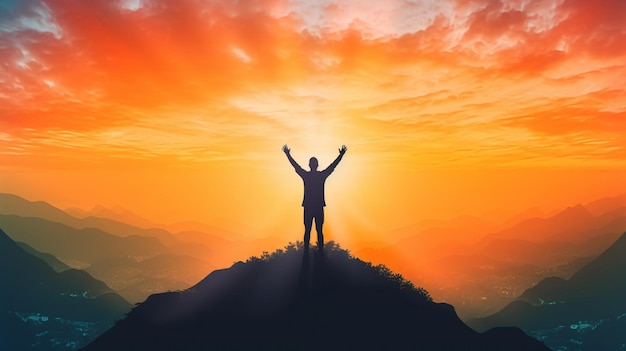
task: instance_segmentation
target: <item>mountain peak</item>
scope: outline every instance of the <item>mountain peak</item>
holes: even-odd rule
[[[591,218],[594,216],[581,204],[575,204],[577,205],[567,207],[562,211],[556,214],[552,219],[557,220],[567,220],[565,221],[575,220],[579,221],[585,219]]]
[[[601,199],[596,200],[589,203],[585,204],[585,206],[590,212],[596,216],[599,216],[606,213],[616,209],[626,207],[626,193],[618,195]]]
[[[376,266],[353,257],[332,242],[327,244],[324,256],[318,256],[315,250],[304,251],[301,245],[290,244],[284,249],[240,262],[227,269],[215,271],[188,290],[153,295],[129,313],[126,317],[84,350],[129,350],[144,349],[157,350],[180,349],[293,349],[319,350],[360,349],[366,350],[405,349],[489,350],[505,348],[511,350],[548,350],[540,343],[524,335],[508,338],[515,333],[500,332],[480,334],[467,327],[458,317],[450,305],[433,303],[427,292],[381,265]]]

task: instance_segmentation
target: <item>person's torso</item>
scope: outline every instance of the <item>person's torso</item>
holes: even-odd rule
[[[325,206],[325,199],[324,192],[325,182],[327,175],[319,171],[310,171],[305,173],[302,177],[304,184],[304,193],[303,206],[309,206],[313,207],[318,206]]]

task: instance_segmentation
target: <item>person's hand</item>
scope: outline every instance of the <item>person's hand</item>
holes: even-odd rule
[[[343,146],[339,149],[339,153],[342,155],[345,154],[346,150],[347,152],[347,147],[345,145],[341,145]]]
[[[289,154],[290,152],[290,148],[285,144],[282,148],[282,149],[285,154]]]

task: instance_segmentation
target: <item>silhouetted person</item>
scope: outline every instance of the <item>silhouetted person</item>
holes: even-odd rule
[[[339,155],[327,168],[322,171],[318,171],[318,159],[312,156],[309,161],[310,171],[306,171],[290,156],[290,148],[285,144],[282,149],[298,175],[302,178],[304,185],[304,195],[302,205],[304,208],[304,224],[305,228],[304,237],[304,244],[305,252],[308,252],[309,247],[310,235],[313,219],[315,219],[316,228],[318,239],[318,245],[319,253],[322,254],[324,242],[322,227],[324,220],[324,208],[326,205],[325,201],[324,188],[326,179],[334,170],[341,160],[347,149],[344,144],[339,150]]]

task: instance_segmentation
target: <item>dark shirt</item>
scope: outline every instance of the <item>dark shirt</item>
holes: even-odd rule
[[[302,207],[322,207],[326,206],[325,197],[325,182],[328,176],[334,171],[334,167],[329,167],[322,171],[306,171],[299,167],[295,169],[297,173],[302,179],[304,184],[304,195],[302,203]]]
[[[325,182],[328,176],[332,173],[343,157],[343,153],[340,154],[325,170],[321,171],[314,170],[306,171],[293,159],[289,153],[286,153],[287,158],[294,168],[297,174],[302,178],[304,185],[304,197],[301,206],[309,208],[318,207],[318,208],[326,206],[325,199]]]

